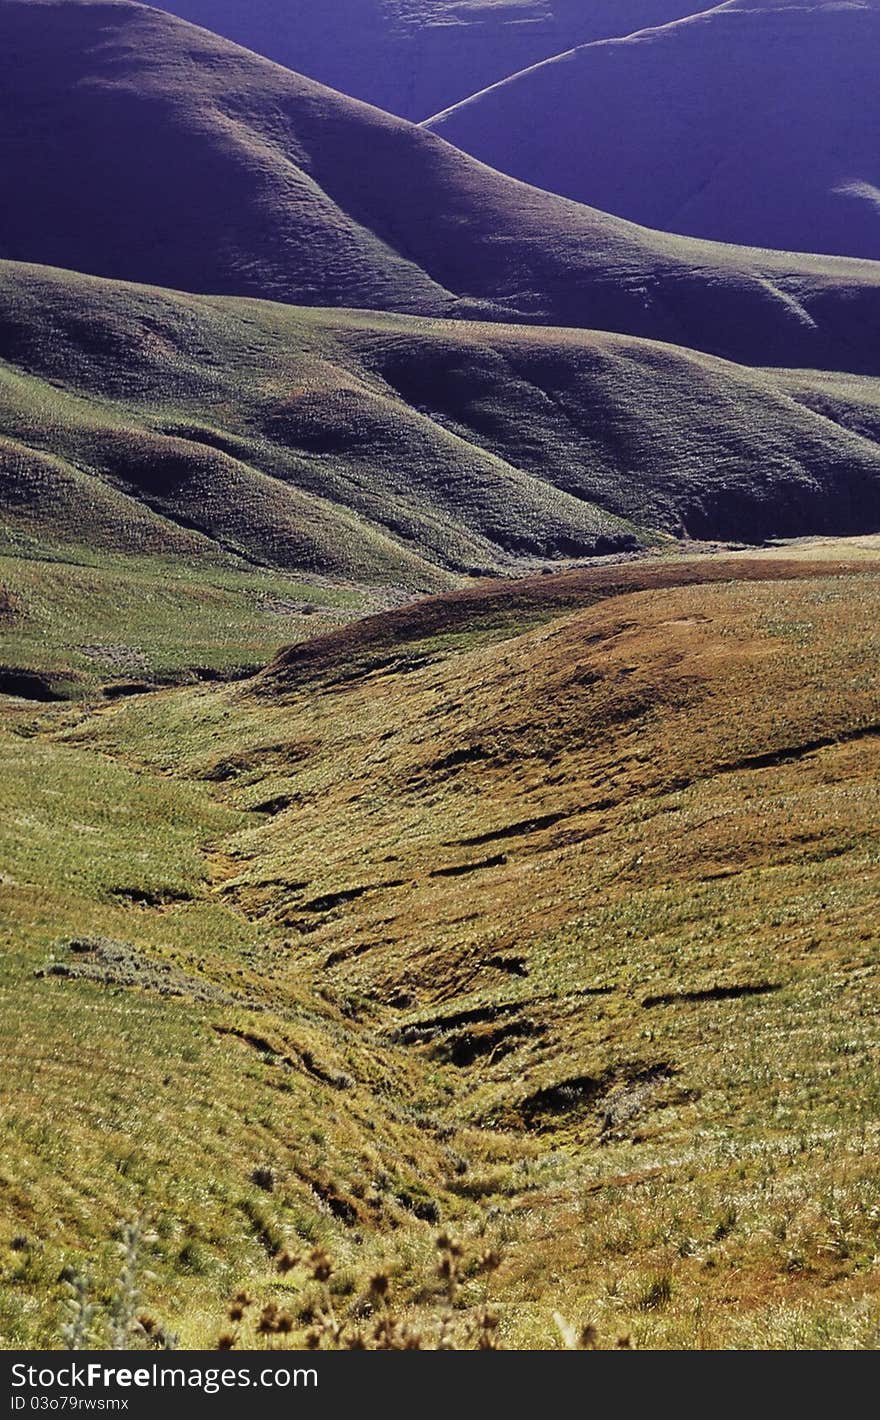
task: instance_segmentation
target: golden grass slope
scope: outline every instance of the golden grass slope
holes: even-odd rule
[[[861,562],[726,561],[586,572],[522,583],[512,605],[503,586],[455,595],[326,640],[313,657],[286,657],[250,686],[166,692],[71,723],[15,711],[8,746],[27,796],[31,835],[13,837],[6,978],[21,1024],[5,1041],[5,1077],[30,1081],[6,1127],[4,1175],[27,1246],[4,1254],[6,1336],[34,1335],[37,1305],[48,1318],[61,1256],[89,1254],[107,1276],[101,1233],[110,1215],[143,1206],[161,1223],[150,1246],[151,1304],[196,1344],[209,1340],[220,1297],[244,1279],[296,1309],[300,1294],[264,1273],[252,1231],[255,1206],[269,1246],[319,1237],[340,1257],[339,1308],[354,1305],[383,1253],[417,1318],[436,1296],[428,1274],[435,1217],[505,1254],[493,1284],[505,1345],[554,1345],[551,1312],[596,1324],[600,1345],[847,1348],[876,1345],[878,828],[877,569],[863,547]],[[96,972],[55,942],[88,929],[131,944],[128,958]],[[102,1064],[92,1101],[79,1105],[85,1056],[99,1040]],[[160,999],[149,966],[170,964],[183,996]],[[256,1162],[275,1171],[270,1195],[247,1183]],[[117,830],[108,811],[127,782],[134,790]],[[59,815],[73,813],[98,832],[72,839]],[[126,1138],[102,1135],[111,1096]],[[30,977],[52,959],[74,975]],[[52,1053],[40,1032],[51,1011]]]

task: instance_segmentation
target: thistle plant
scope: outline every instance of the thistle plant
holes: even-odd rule
[[[67,1284],[70,1294],[66,1302],[70,1318],[59,1328],[65,1347],[70,1350],[86,1350],[105,1345],[114,1351],[146,1347],[170,1350],[176,1349],[178,1338],[142,1309],[141,1280],[153,1280],[153,1274],[140,1268],[140,1252],[145,1237],[140,1221],[122,1224],[118,1246],[123,1262],[110,1301],[94,1298],[92,1282],[87,1276],[72,1269],[67,1269]]]
[[[272,1349],[298,1344],[314,1350],[405,1350],[500,1349],[498,1316],[486,1302],[470,1309],[463,1304],[464,1277],[488,1276],[501,1264],[500,1254],[491,1249],[467,1260],[463,1246],[445,1232],[436,1239],[436,1274],[442,1286],[443,1303],[438,1315],[416,1323],[403,1315],[395,1302],[391,1277],[387,1269],[375,1273],[347,1315],[340,1315],[331,1292],[334,1264],[326,1249],[319,1246],[302,1258],[284,1248],[275,1259],[278,1272],[285,1276],[299,1269],[303,1299],[296,1316],[272,1300],[257,1311],[254,1298],[241,1291],[230,1304],[226,1316],[231,1325],[219,1335],[215,1348],[228,1351],[254,1335]]]
[[[140,1292],[138,1278],[141,1229],[138,1222],[124,1224],[121,1231],[120,1251],[122,1256],[122,1265],[109,1313],[110,1327],[110,1348],[116,1350],[127,1349],[136,1326],[140,1299]]]

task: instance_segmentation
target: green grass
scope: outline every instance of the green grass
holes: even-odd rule
[[[33,671],[58,692],[75,698],[94,693],[101,686],[130,683],[149,685],[251,673],[270,660],[280,647],[334,626],[381,603],[382,592],[352,585],[333,586],[287,577],[271,570],[212,564],[206,559],[152,555],[133,556],[69,546],[55,548],[14,537],[0,540],[0,590],[6,610],[2,628],[2,660],[5,666]]]
[[[186,296],[8,263],[0,269],[0,310],[7,336],[0,376],[2,511],[6,539],[23,546],[46,544],[245,568],[270,567],[310,582],[322,577],[408,590],[444,590],[473,575],[550,568],[598,554],[677,546],[678,538],[757,540],[812,534],[872,534],[880,523],[880,457],[873,431],[877,382],[862,377],[778,376],[630,337],[516,326],[441,322],[402,316],[287,308],[267,303]]]
[[[3,842],[2,1057],[15,1071],[15,1091],[4,1111],[0,1171],[5,1202],[1,1247],[0,1330],[4,1345],[57,1344],[66,1291],[59,1274],[69,1265],[91,1273],[99,1297],[111,1286],[120,1265],[115,1241],[120,1220],[143,1215],[151,1239],[141,1263],[154,1277],[144,1285],[146,1307],[157,1307],[190,1346],[215,1338],[230,1291],[271,1271],[266,1254],[282,1244],[330,1239],[341,1262],[355,1257],[355,1244],[315,1191],[378,1190],[376,1209],[364,1215],[389,1225],[408,1216],[394,1193],[435,1182],[437,1147],[430,1142],[413,1158],[418,1131],[395,1102],[407,1097],[408,1064],[360,1047],[338,1009],[304,985],[275,984],[281,950],[277,940],[208,893],[206,849],[243,821],[200,788],[132,771],[113,759],[5,731],[2,740]],[[54,964],[76,961],[63,943],[90,933],[125,942],[138,957],[183,972],[193,991],[214,991],[233,1003],[207,1007],[197,994],[175,996],[42,974]],[[161,911],[132,907],[119,888],[172,894],[174,905]],[[270,1164],[279,1182],[270,1196],[253,1183],[252,1171]],[[245,1044],[248,1032],[273,1040],[277,1058]],[[347,1086],[323,1082],[316,1069]]]

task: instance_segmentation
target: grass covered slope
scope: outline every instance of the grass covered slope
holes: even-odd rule
[[[216,802],[204,787],[184,785],[39,737],[39,721],[2,699],[0,746],[2,944],[0,1055],[15,1073],[0,1125],[0,1345],[59,1346],[68,1290],[60,1274],[65,1265],[83,1268],[104,1295],[119,1271],[119,1224],[139,1216],[149,1237],[141,1251],[143,1315],[155,1308],[188,1348],[216,1344],[231,1293],[274,1271],[268,1259],[284,1242],[332,1240],[338,1266],[377,1254],[377,1236],[413,1219],[412,1209],[440,1185],[445,1150],[422,1136],[418,1119],[407,1105],[417,1082],[405,1053],[360,1046],[339,1006],[315,993],[314,985],[282,988],[275,979],[279,944],[212,896],[206,846],[246,821]],[[358,1222],[370,1233],[367,1250],[354,1241]]]
[[[3,268],[3,310],[4,506],[11,523],[24,529],[124,550],[237,556],[253,563],[425,588],[449,585],[452,572],[492,569],[519,557],[589,552],[634,543],[634,534],[619,518],[553,486],[536,463],[522,469],[422,412],[382,376],[385,365],[394,373],[423,333],[419,322],[294,310],[269,304],[184,298],[167,293],[8,265]],[[506,392],[509,438],[518,415],[515,389]],[[503,364],[494,383],[505,400]],[[438,328],[438,364],[446,349]],[[469,363],[466,327],[462,363]]]
[[[392,589],[301,580],[269,570],[191,555],[139,555],[66,545],[52,548],[18,536],[0,540],[0,693],[44,702],[93,696],[101,688],[109,697],[140,693],[160,685],[184,681],[232,679],[255,672],[282,647],[397,600]]]
[[[586,570],[506,588],[488,586],[422,602],[294,648],[234,697],[239,704],[256,694],[262,711],[278,696],[307,715],[320,744],[292,774],[302,795],[294,811],[242,839],[241,891],[267,871],[285,878],[284,854],[293,848],[303,882],[285,905],[289,926],[308,920],[297,900],[320,899],[309,935],[312,950],[370,942],[369,951],[345,950],[337,969],[361,982],[419,970],[407,956],[407,925],[434,913],[435,935],[422,942],[426,964],[444,941],[453,957],[448,982],[433,972],[419,987],[429,1000],[477,988],[489,948],[524,947],[555,907],[583,898],[583,887],[555,898],[567,875],[592,874],[614,894],[661,877],[676,854],[687,860],[692,848],[667,815],[716,779],[713,791],[854,741],[872,758],[880,696],[871,660],[876,640],[870,614],[856,613],[860,592],[871,606],[878,582],[870,562],[840,581],[847,564],[705,559],[700,562]],[[303,847],[322,837],[310,815],[327,814],[327,795],[308,796],[311,772],[325,786],[337,776],[349,823],[361,812],[372,827],[354,835],[330,875]],[[456,926],[454,914],[474,894],[503,902],[508,890],[525,915],[499,933],[492,922]],[[357,705],[370,722],[387,696],[386,737],[359,776],[352,773]],[[718,868],[741,866],[737,823],[712,826]],[[387,680],[404,673],[425,714],[398,719]],[[248,783],[276,778],[257,757],[247,763]],[[386,943],[373,939],[381,919],[402,929]],[[620,857],[608,858],[605,835],[620,831]],[[430,837],[415,829],[429,802],[433,804]],[[756,723],[748,707],[765,695],[768,707]],[[356,882],[371,885],[348,900],[341,892]],[[340,704],[348,706],[338,739],[333,728]],[[393,863],[393,883],[382,883],[381,862]],[[626,858],[626,840],[647,839]],[[382,804],[391,812],[385,837]]]
[[[752,246],[876,258],[880,256],[880,97],[875,79],[880,60],[880,10],[868,6],[827,4],[804,8],[721,7],[659,28],[562,53],[473,97],[429,121],[430,129],[487,163],[520,179],[643,224],[676,233]]]
[[[505,1345],[555,1345],[552,1312],[596,1325],[600,1345],[699,1347],[861,1347],[876,1344],[878,876],[877,563],[736,561],[581,572],[456,593],[338,633],[244,686],[167,691],[77,719],[4,705],[4,989],[16,1003],[15,1028],[2,1037],[4,1075],[17,1084],[4,1124],[3,1335],[8,1345],[51,1333],[64,1260],[113,1276],[112,1224],[141,1211],[150,1226],[148,1306],[193,1345],[213,1343],[225,1298],[243,1284],[294,1312],[296,1339],[308,1324],[297,1279],[272,1278],[266,1252],[326,1243],[340,1265],[333,1302],[344,1316],[384,1258],[415,1319],[437,1303],[430,1258],[437,1221],[504,1258],[491,1284]],[[86,1061],[95,1087],[81,1100]]]
[[[822,404],[825,377],[755,371],[661,344],[596,333],[289,308],[268,303],[185,296],[9,263],[0,265],[0,329],[6,359],[0,366],[0,505],[12,549],[89,545],[95,552],[178,559],[195,577],[199,563],[267,567],[384,586],[439,590],[463,575],[529,567],[542,561],[632,550],[666,536],[757,541],[774,536],[870,533],[880,528],[880,456],[873,419],[878,398],[874,380],[836,377],[850,404],[838,413]]]
[[[403,117],[418,121],[510,74],[573,45],[656,25],[688,12],[687,0],[526,0],[325,0],[318,6],[308,0],[168,0],[161,8],[222,35],[298,72]]]
[[[346,305],[436,315],[475,315],[607,329],[675,342],[753,363],[877,371],[880,325],[880,265],[736,250],[652,232],[515,182],[483,166],[422,129],[344,97],[175,18],[124,0],[6,0],[0,8],[0,155],[14,199],[0,213],[0,256],[203,292],[259,296],[312,305]]]

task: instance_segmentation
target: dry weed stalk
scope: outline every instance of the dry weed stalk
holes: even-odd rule
[[[463,1304],[462,1291],[465,1278],[465,1250],[459,1242],[443,1232],[436,1240],[437,1259],[436,1274],[442,1285],[443,1305],[437,1316],[417,1325],[405,1317],[394,1301],[391,1276],[386,1269],[371,1276],[365,1292],[345,1316],[340,1316],[333,1300],[330,1285],[334,1270],[332,1261],[325,1249],[317,1247],[306,1258],[299,1258],[285,1249],[276,1256],[276,1267],[283,1277],[300,1267],[304,1285],[313,1284],[317,1295],[305,1298],[298,1314],[307,1329],[300,1339],[308,1350],[345,1350],[500,1349],[499,1318],[486,1302],[470,1309]],[[240,1342],[246,1323],[271,1348],[289,1346],[297,1325],[293,1316],[274,1302],[266,1303],[251,1323],[248,1318],[255,1303],[246,1293],[239,1293],[230,1305],[226,1316],[234,1328],[223,1332],[216,1343],[217,1349],[232,1349]],[[467,1278],[487,1277],[501,1265],[500,1253],[488,1249],[467,1262]]]

